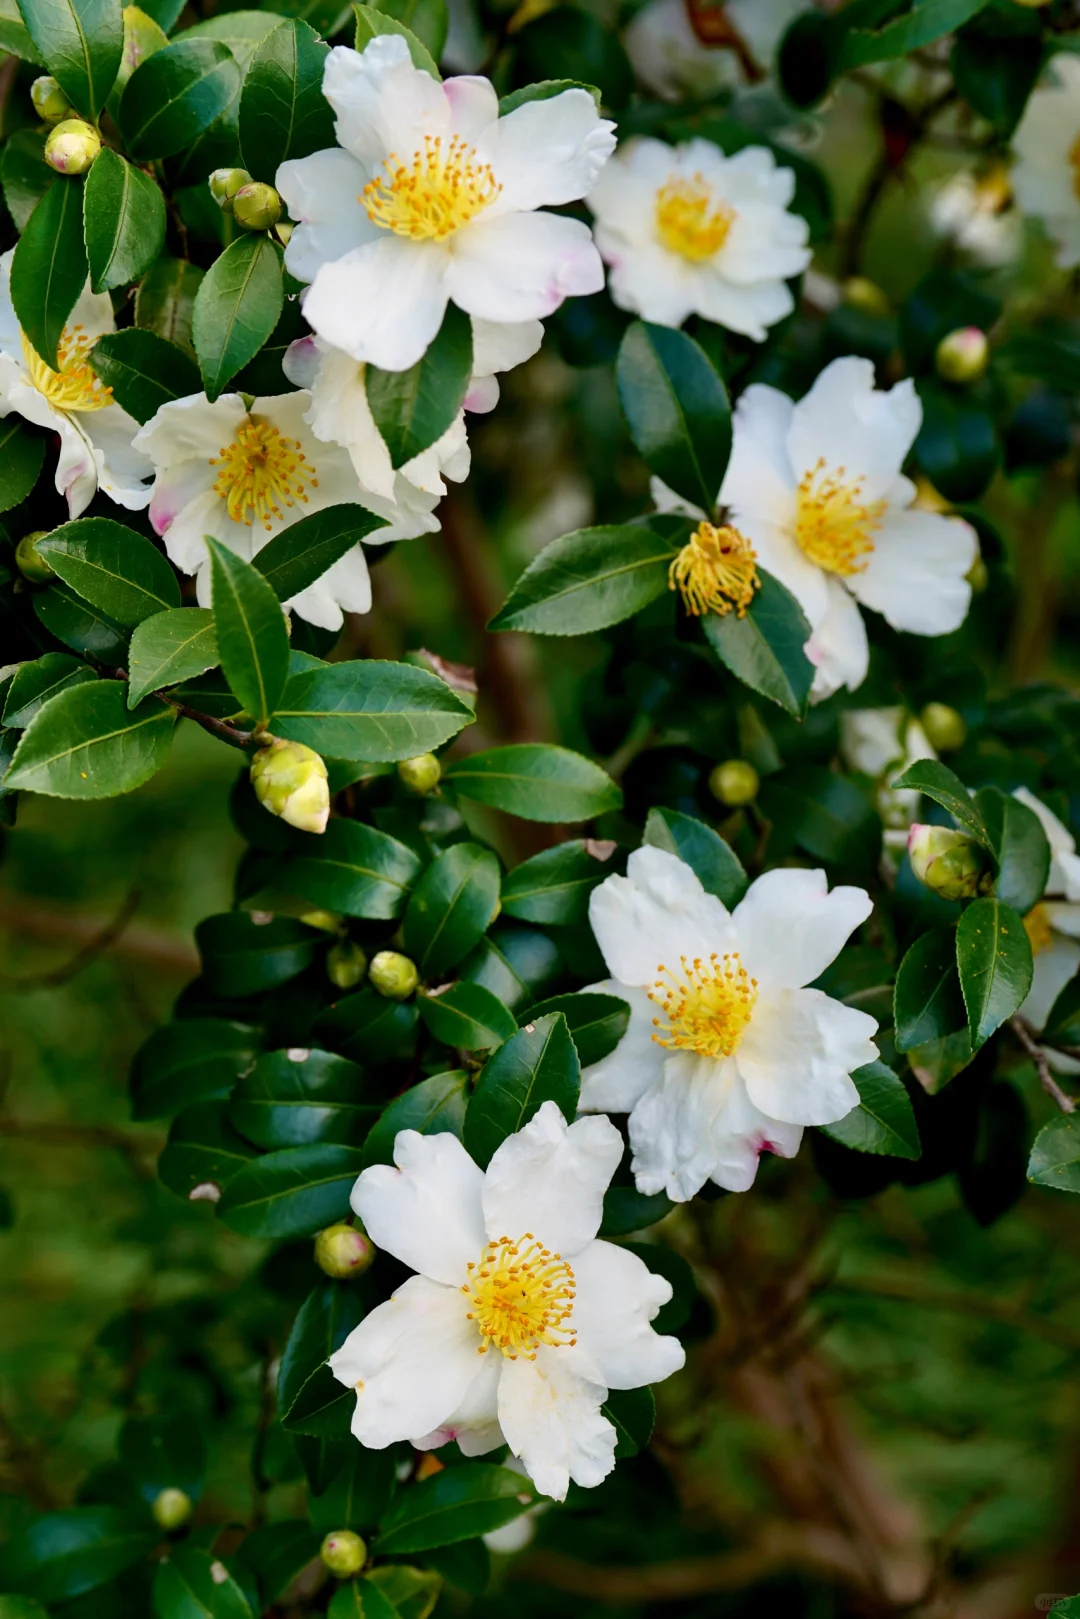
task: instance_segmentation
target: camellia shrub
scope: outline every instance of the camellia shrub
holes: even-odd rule
[[[278,0],[257,9],[205,0],[0,0],[0,608],[0,804],[11,854],[46,798],[78,841],[86,804],[160,784],[154,813],[170,830],[179,729],[236,771],[229,812],[243,843],[232,904],[197,923],[198,973],[133,1055],[129,1128],[101,1124],[96,1151],[156,1155],[144,1205],[215,1252],[106,1326],[60,1416],[14,1388],[5,1419],[1,1619],[590,1614],[997,1615],[1080,1611],[1075,1486],[1076,1231],[1067,1194],[1080,1192],[1080,701],[1076,694],[1076,408],[1080,379],[1080,13],[1070,0],[758,0],[553,4],[546,0]],[[85,1395],[84,1474],[56,1466]],[[946,1310],[985,1338],[944,1339]]]

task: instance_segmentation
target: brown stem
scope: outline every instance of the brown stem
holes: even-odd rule
[[[111,924],[92,917],[80,917],[66,910],[30,905],[0,904],[0,927],[12,930],[23,936],[29,935],[48,940],[94,942]],[[128,926],[122,936],[112,939],[111,948],[119,955],[151,962],[172,971],[193,972],[198,967],[198,957],[193,947],[163,930]]]
[[[1047,1057],[1033,1037],[1033,1032],[1018,1014],[1009,1020],[1009,1026],[1025,1051],[1034,1063],[1042,1087],[1063,1113],[1069,1114],[1076,1111],[1076,1102],[1064,1092],[1052,1074]]]
[[[48,988],[56,987],[68,981],[119,940],[133,917],[141,901],[141,891],[134,886],[125,897],[115,916],[95,933],[67,962],[56,968],[43,972],[14,977],[0,974],[0,982],[21,989]]]
[[[210,734],[236,748],[246,752],[266,741],[273,740],[267,732],[257,737],[255,733],[241,730],[224,721],[202,713],[163,693],[156,693],[160,700],[181,715],[194,721]]]
[[[45,1143],[51,1145],[107,1147],[119,1151],[127,1160],[133,1172],[141,1179],[153,1179],[156,1171],[150,1159],[156,1156],[160,1141],[150,1141],[117,1128],[103,1125],[92,1126],[50,1121],[25,1121],[5,1116],[0,1119],[0,1135]]]

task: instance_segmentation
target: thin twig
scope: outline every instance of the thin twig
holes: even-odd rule
[[[181,715],[192,720],[208,732],[231,746],[246,752],[263,742],[272,740],[268,733],[257,739],[254,732],[243,731],[226,722],[200,712],[164,693],[156,693],[160,700]]]
[[[1042,1087],[1064,1114],[1076,1112],[1076,1102],[1064,1092],[1052,1074],[1046,1054],[1036,1042],[1030,1029],[1021,1017],[1015,1016],[1009,1020],[1009,1025],[1020,1044],[1033,1061]]]
[[[35,989],[52,988],[66,983],[119,940],[141,903],[141,891],[136,887],[132,887],[122,902],[115,916],[94,934],[67,962],[56,968],[43,972],[17,976],[0,975],[0,983],[19,989]]]
[[[2,1116],[0,1120],[0,1135],[56,1145],[107,1147],[117,1150],[126,1158],[133,1172],[141,1179],[154,1179],[155,1166],[149,1160],[156,1157],[161,1140],[147,1140],[118,1128],[104,1125],[85,1125],[47,1121],[28,1121]]]

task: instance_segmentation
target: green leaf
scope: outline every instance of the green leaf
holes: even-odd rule
[[[399,1611],[376,1584],[366,1577],[349,1581],[339,1586],[333,1594],[327,1611],[328,1619],[399,1619]]]
[[[649,811],[643,838],[644,844],[660,848],[684,861],[694,871],[706,892],[716,896],[729,911],[742,899],[748,885],[747,875],[733,849],[716,831],[700,820],[677,811],[654,807]]]
[[[323,1534],[343,1527],[368,1532],[376,1526],[386,1511],[395,1489],[397,1457],[392,1447],[379,1451],[369,1450],[355,1443],[349,1445],[345,1463],[333,1476],[325,1489],[317,1493],[309,1492],[308,1507],[313,1527]],[[354,1391],[344,1389],[347,1396]]]
[[[569,749],[541,743],[519,743],[475,753],[451,763],[444,771],[442,782],[457,794],[528,820],[556,823],[588,820],[622,805],[622,792],[600,765]]]
[[[39,1517],[7,1541],[0,1552],[0,1583],[48,1604],[66,1601],[98,1587],[148,1554],[159,1538],[159,1532],[148,1528],[123,1509],[106,1505],[76,1506]]]
[[[913,451],[919,466],[938,492],[952,503],[977,500],[988,486],[1000,462],[1001,452],[993,418],[986,406],[934,379],[922,378],[917,386],[923,409],[922,423]]]
[[[332,818],[322,835],[304,835],[298,852],[288,860],[281,874],[287,886],[314,904],[342,914],[372,919],[393,919],[403,912],[409,891],[424,863],[413,850],[389,835],[358,821]]]
[[[282,312],[284,293],[280,249],[264,234],[248,233],[230,244],[204,277],[195,296],[193,320],[194,343],[207,398],[214,402],[239,370],[253,358],[274,329]]]
[[[866,790],[851,778],[839,775],[822,766],[794,766],[762,783],[758,801],[763,815],[773,823],[773,844],[787,838],[820,860],[848,866],[868,877],[875,867],[881,847],[882,828],[875,804]]]
[[[55,180],[57,174],[44,161],[45,132],[41,129],[21,128],[8,134],[0,151],[0,182],[5,202],[19,232],[24,231],[35,206]],[[14,8],[14,0],[0,0],[0,50],[4,49],[2,42],[5,3]]]
[[[100,293],[136,280],[156,260],[164,243],[166,222],[165,201],[155,181],[107,146],[103,148],[86,177],[83,200],[85,242],[93,292]]]
[[[952,929],[942,928],[924,934],[907,951],[898,968],[894,994],[895,1038],[897,1050],[902,1052],[951,1035],[964,1027],[967,1020],[957,972],[955,935]]]
[[[363,1149],[363,1167],[378,1163],[393,1163],[393,1147],[398,1133],[403,1130],[414,1130],[422,1134],[450,1133],[461,1139],[465,1117],[465,1090],[469,1075],[463,1070],[456,1070],[432,1076],[411,1087],[391,1102],[367,1136]]]
[[[601,1412],[614,1426],[617,1436],[615,1455],[619,1459],[633,1457],[647,1447],[654,1427],[656,1413],[655,1400],[651,1387],[644,1387],[610,1392]]]
[[[357,1143],[378,1115],[379,1106],[361,1102],[363,1071],[348,1059],[323,1051],[292,1048],[265,1054],[238,1080],[228,1109],[231,1122],[240,1133],[260,1147],[270,1149],[310,1145],[318,1142]]]
[[[288,1419],[310,1380],[324,1367],[328,1357],[338,1349],[361,1320],[363,1312],[359,1297],[353,1288],[325,1281],[307,1296],[295,1319],[281,1359],[277,1384],[277,1400],[282,1419]],[[351,1398],[353,1391],[339,1384],[342,1397]]]
[[[449,28],[449,16],[447,0],[383,0],[378,9],[385,15],[392,17],[410,29],[436,61],[442,56]]]
[[[1030,989],[1033,969],[1031,945],[1020,914],[994,897],[976,899],[964,909],[957,928],[956,958],[972,1043],[976,1049],[1020,1008]]]
[[[275,734],[308,744],[325,757],[371,762],[396,761],[439,748],[474,718],[469,708],[441,678],[409,665],[374,659],[327,665],[294,675],[288,682],[275,719]]]
[[[893,1070],[880,1061],[875,1061],[854,1072],[851,1076],[860,1094],[860,1102],[842,1119],[822,1127],[825,1134],[854,1150],[911,1159],[920,1158],[921,1148],[917,1124],[906,1089]]]
[[[208,1185],[223,1188],[245,1163],[254,1158],[255,1150],[228,1123],[226,1103],[219,1101],[196,1104],[187,1108],[173,1121],[166,1146],[158,1160],[158,1176],[164,1185],[181,1197],[188,1197],[195,1188]]]
[[[196,1545],[172,1546],[158,1564],[153,1585],[153,1609],[156,1619],[253,1619],[253,1612],[240,1584],[212,1552]]]
[[[448,304],[440,330],[420,360],[406,371],[384,371],[370,364],[365,367],[365,385],[368,402],[376,425],[388,449],[393,467],[398,469],[440,439],[456,419],[464,401],[471,377],[473,352],[471,318],[453,304]]]
[[[499,117],[504,118],[520,106],[531,102],[552,99],[569,89],[583,89],[592,96],[599,111],[601,103],[600,90],[594,85],[576,79],[554,79],[527,85],[501,97],[499,103]]]
[[[382,996],[368,986],[355,993],[348,995],[317,1017],[311,1033],[319,1043],[350,1057],[369,1068],[410,1059],[414,1049],[418,1013],[414,1002],[398,1002]]]
[[[44,63],[38,54],[16,4],[16,0],[0,0],[0,50],[42,67]],[[13,1614],[10,1619],[17,1619]]]
[[[960,28],[988,4],[988,0],[916,0],[909,13],[878,28],[850,28],[845,34],[839,66],[840,72],[871,63],[899,58],[932,43]]]
[[[1067,1047],[1080,1046],[1080,979],[1074,977],[1065,986],[1054,1001],[1041,1034],[1041,1039],[1050,1044]]]
[[[19,326],[39,357],[54,370],[59,370],[57,346],[70,315],[86,283],[88,268],[83,236],[81,179],[68,177],[55,180],[37,204],[15,248],[10,273],[10,292]]]
[[[497,1148],[510,1136],[525,1127],[545,1101],[554,1100],[569,1123],[575,1117],[580,1090],[580,1061],[565,1018],[559,1013],[549,1013],[528,1023],[493,1054],[481,1071],[467,1109],[463,1139],[468,1152],[482,1168],[486,1168]]]
[[[239,88],[240,71],[233,55],[226,45],[210,38],[193,38],[174,42],[142,61],[127,83],[119,106],[118,121],[128,154],[136,161],[172,156],[191,144],[227,107]]]
[[[383,1522],[373,1549],[378,1556],[399,1556],[474,1538],[510,1522],[535,1503],[536,1495],[531,1482],[508,1469],[481,1462],[472,1462],[468,1466],[447,1468],[432,1477],[400,1490]]]
[[[123,26],[120,0],[19,0],[19,8],[36,50],[78,113],[95,123],[120,69],[123,47]]]
[[[960,779],[946,766],[935,760],[920,760],[911,765],[891,782],[894,789],[913,789],[921,792],[947,810],[963,829],[969,833],[984,847],[993,853],[993,844],[976,803]]]
[[[625,1033],[628,1025],[630,1008],[626,1000],[614,995],[583,991],[553,996],[531,1006],[523,1021],[535,1022],[552,1013],[561,1013],[565,1019],[583,1068],[594,1064],[614,1050]]]
[[[219,661],[213,614],[209,609],[181,608],[158,613],[142,621],[132,635],[129,651],[128,707],[133,709],[146,693],[178,684],[216,666]]]
[[[385,34],[397,34],[406,40],[414,67],[431,75],[436,81],[441,82],[441,76],[435,61],[429,50],[413,32],[395,17],[384,13],[377,8],[364,4],[354,4],[352,8],[356,19],[355,50],[362,52],[371,39]]]
[[[587,841],[578,839],[566,842],[544,851],[519,865],[502,880],[502,912],[519,919],[543,924],[568,926],[587,921],[590,893],[610,873],[607,863],[591,851]]]
[[[640,523],[582,529],[555,539],[533,559],[488,627],[493,630],[519,630],[556,636],[583,635],[619,623],[648,605],[668,588],[668,573],[676,552],[669,533]],[[692,524],[677,518],[671,526],[681,535],[692,532]]]
[[[90,604],[101,609],[119,624],[130,626],[180,605],[180,589],[171,565],[150,540],[108,517],[83,517],[58,527],[38,543],[38,548],[58,576]]]
[[[730,453],[732,438],[731,409],[725,385],[701,346],[681,331],[636,320],[628,329],[619,350],[616,369],[619,397],[635,445],[648,467],[672,490],[710,515],[714,509]]]
[[[29,427],[15,413],[0,421],[0,512],[7,511],[20,504],[34,489],[43,466],[46,444],[45,436]]]
[[[403,950],[415,960],[422,979],[438,976],[459,963],[473,948],[496,915],[499,901],[500,872],[496,855],[474,843],[457,843],[437,856],[414,887],[406,911],[403,929]]]
[[[151,1505],[163,1488],[181,1488],[193,1500],[197,1500],[202,1492],[207,1462],[206,1447],[202,1426],[188,1414],[178,1414],[128,1419],[121,1430],[118,1449],[121,1466],[145,1502]]]
[[[258,1056],[260,1041],[256,1030],[247,1025],[215,1018],[191,1018],[165,1024],[148,1037],[137,1052],[131,1069],[132,1115],[137,1121],[173,1115],[196,1103],[227,1098],[244,1073],[249,1071]]]
[[[227,998],[242,998],[277,986],[289,980],[311,963],[325,935],[288,916],[267,916],[263,913],[236,910],[208,917],[197,925],[195,936],[202,960],[204,973],[210,980],[216,993]]]
[[[260,43],[245,74],[239,109],[239,134],[245,168],[255,177],[273,183],[279,165],[287,159],[302,158],[335,144],[333,112],[322,93],[322,76],[329,49],[306,22],[291,18],[276,25]]]
[[[3,726],[15,729],[25,729],[45,703],[63,689],[95,679],[95,675],[82,660],[63,653],[47,653],[36,660],[20,665],[9,686],[3,711]]]
[[[78,654],[92,657],[103,664],[119,665],[127,660],[127,635],[124,629],[102,611],[89,605],[65,585],[54,581],[47,590],[33,593],[34,613],[49,632]]]
[[[168,33],[149,12],[135,5],[128,5],[123,8],[124,42],[121,66],[106,103],[106,110],[115,121],[123,91],[135,68],[150,55],[169,44]]]
[[[57,694],[37,713],[21,739],[4,782],[6,789],[21,788],[56,797],[86,799],[116,796],[142,785],[166,762],[176,713],[153,698],[129,713],[121,681],[97,681],[72,685]]]
[[[205,273],[201,268],[182,259],[162,256],[142,279],[136,292],[135,307],[136,328],[146,330],[181,347],[193,356],[192,326],[195,295]]]
[[[105,334],[98,339],[90,355],[90,363],[101,380],[112,389],[114,400],[140,424],[149,420],[162,405],[202,391],[198,368],[185,349],[151,331],[136,327]]]
[[[1075,1114],[1053,1119],[1040,1130],[1033,1144],[1027,1171],[1028,1180],[1034,1183],[1072,1192],[1080,1192],[1080,1121]]]
[[[386,522],[359,505],[342,504],[325,508],[281,530],[253,557],[253,564],[271,585],[280,600],[287,601],[314,583],[336,562],[375,530],[386,526]]]
[[[256,723],[265,727],[273,716],[289,675],[289,636],[280,603],[269,583],[255,568],[207,534],[205,542],[211,558],[214,625],[221,666],[232,690]]]
[[[1,1595],[0,1600],[0,1619],[50,1619],[46,1611],[34,1598],[16,1595]],[[0,48],[7,48],[4,44],[3,20],[0,14]]]
[[[956,89],[972,108],[989,122],[999,136],[1006,140],[1011,136],[1023,113],[1043,65],[1043,45],[1038,18],[1020,13],[1017,28],[1001,26],[997,20],[1002,14],[990,12],[986,22],[964,30],[953,45],[950,62]],[[1001,21],[1011,23],[1011,17]]]
[[[451,1047],[467,1051],[491,1049],[500,1045],[517,1031],[517,1023],[512,1013],[488,990],[479,985],[459,981],[440,991],[420,995],[418,1002],[420,1017],[434,1038]]]
[[[804,649],[812,630],[795,596],[773,576],[761,568],[759,575],[761,583],[744,615],[708,613],[700,621],[706,639],[721,662],[749,688],[772,701],[797,718],[805,714],[815,670]]]
[[[482,1537],[427,1551],[423,1556],[426,1566],[442,1576],[449,1583],[473,1596],[482,1597],[491,1581],[491,1553]]]
[[[998,788],[991,786],[980,789],[975,795],[975,804],[985,826],[998,867],[994,890],[998,899],[1023,914],[1030,910],[1043,895],[1048,881],[1051,856],[1049,843],[1037,816],[1026,804]]]
[[[217,1214],[230,1228],[247,1236],[276,1239],[311,1235],[345,1217],[349,1211],[349,1193],[363,1165],[359,1148],[342,1144],[321,1143],[274,1151],[248,1163],[230,1180],[217,1207]]]
[[[602,1221],[599,1235],[603,1237],[618,1237],[643,1230],[665,1217],[675,1206],[664,1192],[648,1195],[640,1193],[632,1185],[611,1185],[604,1196]]]
[[[242,1550],[244,1564],[256,1572],[260,1592],[265,1602],[275,1603],[295,1580],[318,1555],[320,1537],[315,1534],[306,1520],[278,1519],[258,1526],[244,1537]],[[329,1447],[315,1447],[325,1452]]]

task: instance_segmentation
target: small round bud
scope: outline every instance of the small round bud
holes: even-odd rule
[[[184,1490],[174,1487],[166,1487],[159,1492],[152,1503],[151,1509],[154,1519],[163,1530],[172,1531],[181,1528],[190,1518],[193,1508],[193,1502]]]
[[[25,578],[33,583],[45,583],[54,577],[54,571],[49,563],[37,550],[37,542],[47,537],[50,531],[40,530],[27,533],[18,542],[15,554],[16,565]]]
[[[352,941],[343,940],[331,946],[326,959],[326,971],[330,982],[340,989],[347,990],[356,986],[365,976],[368,964],[366,954],[360,946]]]
[[[336,1279],[345,1279],[362,1274],[369,1268],[375,1258],[375,1247],[363,1232],[345,1223],[338,1223],[318,1233],[315,1239],[314,1254],[316,1263],[325,1274]]]
[[[263,182],[252,181],[242,186],[233,197],[233,214],[236,221],[243,228],[254,231],[265,231],[276,225],[282,213],[282,201],[277,191],[271,186]]]
[[[845,280],[842,287],[843,302],[848,306],[872,315],[889,315],[891,308],[889,299],[881,287],[867,278],[860,276],[852,276]]]
[[[710,773],[708,783],[711,793],[719,802],[732,807],[745,805],[756,797],[760,786],[759,775],[752,765],[743,760],[733,759],[718,764]]]
[[[943,898],[952,901],[971,898],[986,888],[989,875],[987,854],[971,837],[957,829],[915,823],[910,828],[907,847],[913,872],[920,881]]]
[[[419,756],[401,761],[397,765],[397,773],[405,788],[415,794],[423,796],[432,792],[441,779],[441,765],[437,757],[429,752]]]
[[[935,750],[942,753],[954,751],[962,746],[967,737],[967,726],[962,716],[954,707],[938,702],[930,702],[922,709],[920,717],[922,726],[928,740]]]
[[[34,108],[39,118],[50,124],[56,124],[73,116],[74,111],[56,79],[50,75],[43,75],[35,79],[31,87],[31,97]]]
[[[373,988],[385,997],[397,1000],[405,1000],[414,992],[419,981],[419,975],[413,960],[395,951],[380,951],[370,962],[369,979]]]
[[[989,582],[989,573],[984,559],[978,555],[965,577],[975,595],[980,594],[985,591]]]
[[[101,150],[101,139],[97,130],[90,124],[80,119],[72,118],[57,123],[50,133],[45,144],[45,162],[60,174],[82,174],[91,166]]]
[[[257,752],[250,768],[250,777],[256,797],[266,810],[301,830],[316,833],[324,832],[329,815],[329,792],[326,765],[319,754],[304,744],[282,740],[277,740]]]
[[[985,373],[989,362],[989,341],[984,331],[977,327],[969,326],[950,331],[938,344],[935,355],[935,364],[939,375],[947,381],[958,384],[965,384],[975,381]]]
[[[353,1531],[346,1529],[330,1532],[324,1539],[320,1549],[320,1557],[327,1568],[339,1579],[345,1579],[357,1574],[363,1569],[367,1556],[367,1547],[365,1541]]]
[[[235,196],[242,187],[250,183],[251,177],[246,169],[223,167],[211,172],[208,182],[212,196],[222,211],[231,214]]]

